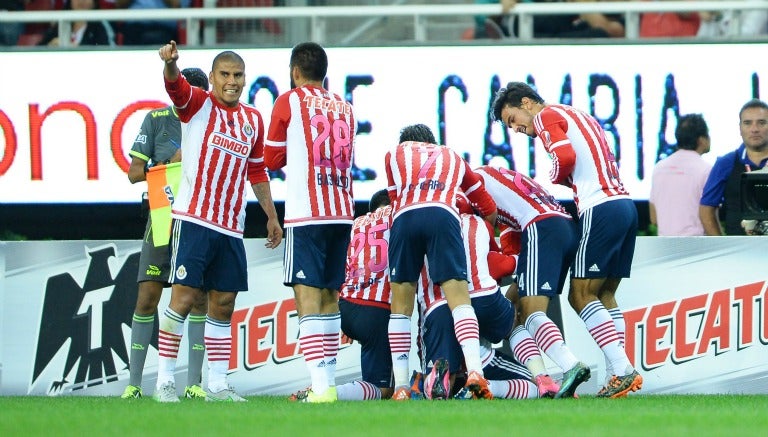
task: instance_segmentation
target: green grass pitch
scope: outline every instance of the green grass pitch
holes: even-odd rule
[[[236,436],[345,436],[350,435],[395,437],[404,436],[518,436],[522,437],[593,436],[719,436],[760,435],[768,428],[768,395],[739,396],[733,395],[634,395],[624,399],[610,400],[587,397],[563,400],[425,401],[396,402],[392,401],[344,402],[330,404],[303,404],[288,401],[285,397],[252,396],[247,403],[215,403],[185,400],[178,404],[159,404],[149,398],[125,401],[118,398],[69,396],[63,397],[0,397],[0,436],[66,435],[89,436],[143,436],[152,435],[175,436],[219,435]]]

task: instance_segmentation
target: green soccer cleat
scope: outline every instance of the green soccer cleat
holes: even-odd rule
[[[564,373],[560,388],[554,397],[555,399],[564,398],[571,398],[575,397],[575,391],[580,384],[590,379],[591,375],[590,368],[580,361],[575,366]]]
[[[142,397],[143,393],[141,387],[138,386],[128,385],[121,396],[122,399],[138,399]]]
[[[311,389],[307,393],[307,397],[301,402],[314,403],[332,403],[337,401],[337,392],[335,386],[330,386],[326,391],[319,395],[315,394]]]
[[[185,387],[184,397],[188,399],[205,399],[207,394],[203,388],[199,385],[193,385]]]

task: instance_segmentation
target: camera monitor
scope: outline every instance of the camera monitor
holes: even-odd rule
[[[753,172],[746,172],[742,174],[741,183],[741,205],[742,219],[747,220],[768,220],[768,172],[764,171],[757,171]]]

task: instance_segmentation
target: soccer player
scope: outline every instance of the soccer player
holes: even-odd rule
[[[392,366],[388,336],[388,326],[390,314],[390,291],[387,254],[391,216],[390,200],[386,190],[380,190],[372,196],[369,205],[369,211],[366,215],[356,218],[353,224],[350,243],[347,254],[346,280],[341,289],[339,303],[342,331],[347,337],[360,343],[362,380],[337,386],[338,400],[349,400],[389,399],[392,395]]]
[[[293,47],[290,59],[291,90],[279,96],[275,101],[265,145],[265,162],[270,171],[286,167],[287,198],[285,204],[286,243],[284,261],[284,284],[293,288],[299,319],[299,342],[310,374],[312,386],[307,398],[307,402],[333,402],[338,398],[335,383],[336,358],[339,348],[341,323],[337,293],[345,279],[345,261],[354,215],[351,166],[356,125],[352,106],[338,95],[322,88],[328,66],[326,51],[317,43],[305,42]]]
[[[485,187],[497,204],[499,226],[502,230],[501,236],[502,248],[519,255],[516,273],[517,278],[521,323],[530,334],[538,347],[563,370],[562,384],[556,389],[543,367],[543,361],[537,360],[531,362],[542,365],[531,369],[542,396],[572,397],[578,385],[590,378],[590,369],[576,358],[567,346],[559,329],[546,314],[550,299],[555,298],[562,292],[570,265],[574,258],[578,241],[571,216],[543,187],[527,176],[512,170],[488,166],[484,166],[474,170],[483,178]]]
[[[205,344],[208,356],[208,382],[207,401],[245,401],[227,382],[232,339],[231,320],[237,292],[248,290],[247,262],[243,239],[245,221],[246,189],[250,185],[268,218],[266,248],[276,248],[282,240],[282,232],[272,200],[268,177],[263,160],[263,122],[260,113],[254,108],[239,101],[245,83],[244,60],[233,51],[220,52],[214,59],[209,77],[212,88],[210,92],[190,86],[177,67],[179,53],[174,40],[159,49],[159,55],[164,64],[165,86],[181,121],[182,137],[182,178],[173,203],[173,218],[171,268],[172,295],[170,303],[160,320],[158,377],[155,398],[161,402],[178,402],[174,380],[174,371],[185,320],[197,295],[202,291],[208,295],[208,308],[205,330]]]
[[[151,339],[155,331],[155,318],[159,301],[164,287],[169,287],[170,265],[170,249],[167,243],[156,247],[153,237],[151,215],[147,222],[139,263],[137,300],[131,326],[131,348],[129,364],[130,372],[129,383],[121,397],[125,399],[139,398],[143,395],[141,385],[144,365]],[[180,149],[181,137],[180,122],[175,109],[172,105],[146,114],[138,134],[129,154],[133,157],[128,172],[128,177],[131,183],[145,181],[147,169],[153,166],[179,161],[181,156]],[[206,295],[201,292],[196,296],[188,319],[189,359],[187,382],[184,392],[186,398],[205,398],[205,391],[201,388],[202,368],[205,353],[204,342],[204,332],[207,308]],[[209,86],[207,75],[200,68],[186,68],[180,72],[191,85],[207,91]]]
[[[481,359],[484,375],[488,380],[488,389],[495,398],[516,399],[535,398],[539,397],[537,386],[531,382],[532,376],[524,367],[512,359],[501,354],[496,355],[489,343],[497,343],[508,337],[513,327],[515,319],[513,306],[502,294],[496,279],[514,273],[516,260],[499,252],[492,237],[490,224],[476,215],[463,193],[458,193],[456,205],[460,213],[462,234],[467,262],[468,280],[468,290],[478,321],[479,327]],[[417,298],[419,303],[421,348],[423,352],[422,366],[425,370],[424,393],[429,399],[444,399],[450,397],[455,378],[460,374],[464,361],[462,351],[457,341],[451,313],[442,289],[431,281],[428,270],[424,267],[419,280]],[[465,387],[456,395],[460,398],[477,397]]]
[[[630,275],[637,229],[637,211],[620,179],[618,167],[603,130],[595,118],[584,112],[570,106],[558,104],[547,104],[527,83],[511,82],[498,91],[493,102],[493,116],[515,132],[540,138],[545,149],[552,156],[553,166],[549,174],[551,182],[572,188],[579,216],[578,225],[580,240],[576,257],[571,267],[570,304],[584,322],[590,334],[604,354],[610,379],[598,393],[599,397],[619,398],[642,387],[642,378],[629,361],[623,346],[625,323],[615,297],[621,279]]]
[[[496,208],[493,200],[483,188],[481,180],[461,157],[449,148],[435,144],[434,136],[428,127],[418,124],[404,128],[401,132],[399,145],[385,156],[385,167],[388,183],[388,191],[393,207],[393,222],[390,235],[389,251],[391,299],[391,313],[389,325],[389,336],[395,383],[394,400],[406,400],[409,396],[408,360],[411,343],[410,318],[412,314],[417,281],[423,266],[427,266],[431,279],[440,285],[452,313],[456,336],[461,346],[468,372],[467,385],[478,398],[492,398],[482,371],[479,353],[479,342],[477,318],[469,298],[467,282],[467,264],[463,246],[459,215],[454,203],[457,191],[463,190],[486,220],[492,223],[496,220]]]

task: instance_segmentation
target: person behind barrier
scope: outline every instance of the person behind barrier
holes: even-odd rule
[[[739,124],[742,143],[737,149],[717,158],[704,187],[699,208],[699,213],[706,235],[714,236],[725,235],[747,235],[742,225],[741,204],[741,179],[743,173],[765,168],[768,161],[768,103],[758,99],[752,99],[743,105],[739,113]],[[721,225],[720,218],[721,212],[724,216],[725,223]]]
[[[698,236],[705,235],[703,226],[699,216],[699,204],[705,183],[712,166],[701,157],[710,150],[710,138],[707,124],[701,114],[688,114],[680,117],[675,131],[678,150],[657,163],[653,170],[649,202],[650,224],[657,227],[657,236]]]

